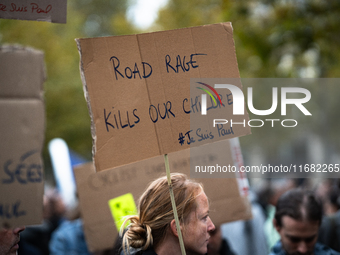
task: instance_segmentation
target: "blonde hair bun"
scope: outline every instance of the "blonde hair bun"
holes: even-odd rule
[[[147,224],[143,224],[139,221],[139,217],[136,215],[132,216],[130,216],[126,217],[122,226],[126,225],[127,221],[132,221],[131,222],[126,230],[124,234],[123,247],[126,246],[130,246],[136,249],[140,249],[145,250],[151,245],[152,245],[152,240],[151,227]],[[121,235],[122,233],[123,227],[122,227],[121,231]]]
[[[138,215],[132,216],[128,216],[125,220],[123,227],[130,219],[130,224],[127,230],[125,230],[124,235],[122,235],[124,230],[122,226],[121,234],[123,237],[123,247],[124,253],[130,253],[130,247],[132,248],[145,250],[149,248],[156,249],[165,240],[170,224],[174,217],[167,176],[164,176],[153,181],[146,189],[139,199],[138,211]],[[197,206],[196,200],[197,196],[203,192],[203,188],[201,184],[188,179],[186,175],[179,173],[171,173],[171,186],[173,190],[177,213],[181,224],[185,225],[185,222],[188,218],[191,212],[195,211]]]

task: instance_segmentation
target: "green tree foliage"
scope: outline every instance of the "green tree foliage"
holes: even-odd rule
[[[221,6],[221,0],[191,0],[187,1],[175,0],[169,0],[167,6],[159,11],[158,19],[155,25],[159,25],[162,30],[166,30],[187,27],[196,26],[215,23],[221,22],[222,17]]]
[[[336,0],[323,1],[319,0],[238,0],[168,0],[168,4],[159,13],[159,17],[153,28],[157,30],[173,29],[228,21],[232,21],[237,56],[241,77],[245,78],[264,77],[337,77],[340,73],[338,61],[340,57],[340,35],[339,31],[340,17],[340,2]],[[55,137],[63,137],[71,148],[90,159],[92,143],[90,132],[90,122],[79,73],[79,56],[74,38],[139,33],[126,18],[126,10],[132,2],[121,0],[102,1],[86,0],[69,0],[67,24],[54,24],[42,22],[0,19],[0,44],[20,44],[44,50],[47,73],[47,79],[45,83],[45,94],[47,125],[46,130],[46,144]],[[339,100],[329,99],[323,90],[321,89],[314,94],[318,97],[319,108],[326,109],[315,117],[318,123],[314,123],[307,131],[323,134],[327,141],[333,141],[332,146],[338,149],[340,143],[337,133],[339,129],[338,116]],[[254,137],[266,137],[268,155],[274,155],[278,153],[276,145],[288,136],[281,129],[280,136],[265,128],[257,130],[253,128]],[[268,98],[269,92],[262,88],[254,92],[254,108],[267,109],[271,105],[264,105],[264,95]],[[245,146],[252,146],[253,140],[243,139]],[[338,88],[329,88],[332,94],[339,94]],[[45,148],[44,157],[48,167],[49,158]]]
[[[69,0],[68,5],[67,24],[59,24],[44,22],[0,19],[0,44],[18,44],[35,48],[44,51],[47,74],[47,78],[44,86],[47,122],[46,127],[44,157],[46,167],[49,173],[50,168],[49,157],[47,149],[47,144],[52,138],[60,137],[64,139],[68,144],[70,148],[79,153],[88,159],[91,159],[92,140],[90,130],[90,120],[81,82],[79,68],[79,56],[75,39],[78,38],[107,35],[116,35],[136,32],[127,20],[125,16],[127,6],[126,1],[122,0],[106,1],[91,1]]]
[[[340,2],[335,0],[327,1],[308,0],[304,1],[262,0],[242,1],[219,0],[197,1],[190,0],[186,1],[174,0],[169,0],[168,5],[160,11],[157,23],[160,29],[171,29],[230,21],[233,25],[235,42],[240,71],[242,77],[331,77],[340,75],[340,67],[337,62],[340,50],[337,46],[340,42],[339,24],[340,20]]]
[[[236,52],[241,78],[270,78],[320,77],[327,78],[340,76],[340,67],[338,59],[340,58],[340,35],[339,31],[340,17],[340,2],[336,0],[327,1],[311,0],[294,1],[286,0],[242,0],[238,1],[226,0],[188,1],[169,0],[168,5],[160,11],[156,29],[170,29],[230,21],[233,27]],[[316,134],[321,137],[329,150],[335,149],[339,151],[339,138],[337,134],[340,127],[338,117],[339,100],[332,96],[340,93],[340,88],[333,86],[327,86],[313,90],[313,98],[317,105],[309,105],[314,108],[312,124],[308,126],[304,132],[300,131],[293,134],[286,128],[275,128],[275,133],[271,127],[258,128],[252,128],[253,135],[240,140],[244,148],[255,148],[258,144],[265,151],[268,158],[275,159],[281,151],[279,144],[292,150],[291,144],[300,142],[307,133]],[[262,100],[266,98],[271,98],[271,91],[262,86],[254,88],[254,106],[258,109],[269,109],[271,105],[271,100]],[[280,114],[268,116],[274,118],[281,118]],[[249,116],[254,119],[257,116]],[[330,154],[328,150],[325,154]]]

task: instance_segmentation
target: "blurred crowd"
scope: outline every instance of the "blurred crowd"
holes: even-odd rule
[[[208,249],[208,255],[228,254],[231,255],[260,255],[269,254],[281,237],[273,222],[274,217],[278,200],[284,193],[295,188],[310,189],[315,197],[321,202],[323,215],[317,238],[319,242],[328,246],[334,250],[340,252],[340,183],[339,179],[325,179],[321,181],[311,189],[310,185],[307,179],[269,179],[262,181],[261,185],[250,190],[249,199],[251,203],[253,219],[249,220],[243,220],[227,223],[217,226],[210,234]],[[56,189],[47,189],[44,196],[43,224],[35,226],[27,226],[24,231],[20,230],[19,255],[34,255],[90,254],[100,255],[103,254],[121,254],[121,241],[119,237],[115,242],[115,246],[108,250],[91,253],[88,249],[83,229],[83,224],[81,216],[81,212],[78,205],[71,209],[67,209]],[[2,237],[0,232],[0,248]]]

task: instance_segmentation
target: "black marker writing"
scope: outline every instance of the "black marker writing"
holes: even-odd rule
[[[37,150],[33,150],[26,153],[20,157],[20,159],[19,163],[15,164],[11,159],[6,161],[3,166],[3,170],[8,178],[3,178],[1,181],[2,184],[9,184],[14,183],[16,179],[20,184],[34,183],[37,182],[42,182],[43,178],[43,173],[41,164],[33,163],[27,163],[27,159],[31,158],[30,157],[38,152]]]
[[[134,64],[133,70],[128,66],[124,68],[120,67],[120,61],[116,56],[112,56],[109,60],[113,62],[112,63],[114,70],[116,80],[118,80],[118,77],[132,79],[140,78],[138,79],[146,78],[150,77],[152,73],[152,67],[149,63],[145,62],[141,62],[142,66],[142,76],[139,69],[137,63]]]
[[[184,72],[186,72],[190,70],[190,68],[195,68],[199,67],[199,66],[194,58],[195,56],[202,55],[208,55],[206,54],[200,53],[190,54],[190,60],[186,62],[185,58],[187,57],[185,55],[182,59],[180,55],[177,55],[176,58],[176,64],[175,66],[173,62],[171,65],[171,59],[170,55],[166,55],[165,58],[165,63],[167,72],[169,73],[169,70],[173,70],[176,74],[177,73],[181,70]]]

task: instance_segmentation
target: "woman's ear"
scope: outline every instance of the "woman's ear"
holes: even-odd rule
[[[170,224],[170,227],[172,234],[176,236],[177,238],[178,236],[178,231],[177,233],[176,223],[175,219],[173,219]]]

